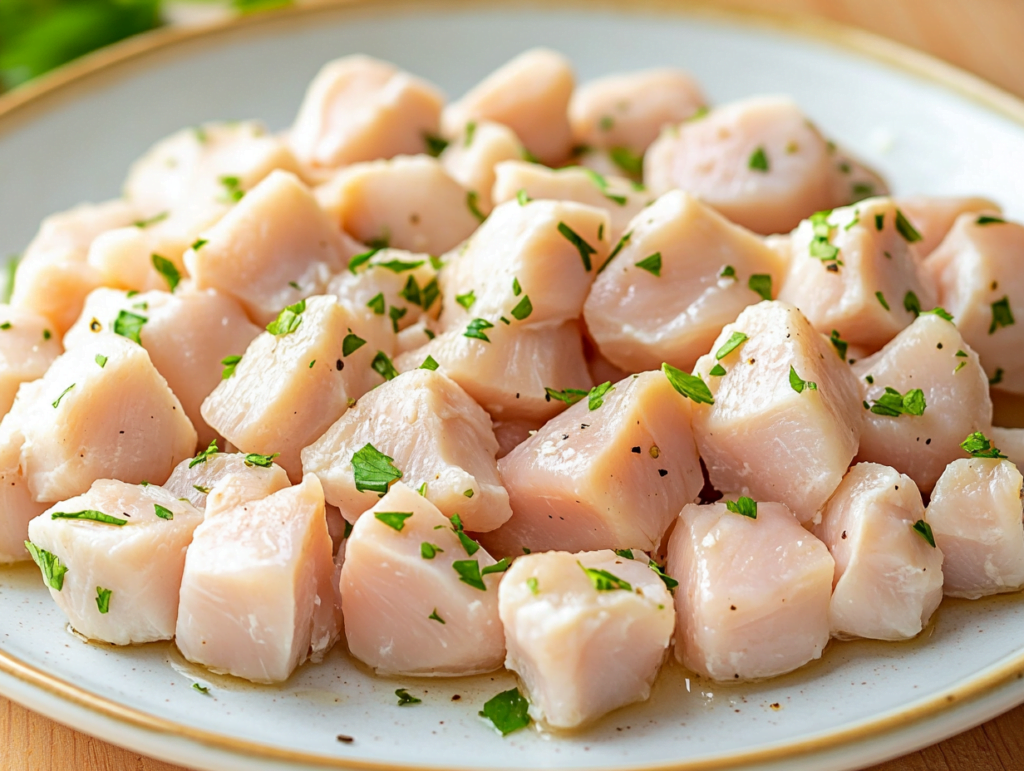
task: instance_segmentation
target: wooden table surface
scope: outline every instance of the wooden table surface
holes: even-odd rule
[[[943,58],[981,76],[1011,92],[1024,96],[1024,0],[722,0],[723,7],[766,9],[818,15],[881,34]],[[0,698],[0,771],[186,771],[175,766],[144,757],[77,732]],[[1000,717],[939,744],[875,767],[870,771],[1010,771],[1024,768],[1024,705]]]

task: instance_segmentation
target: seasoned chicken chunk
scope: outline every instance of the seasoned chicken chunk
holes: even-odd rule
[[[265,324],[272,320],[281,308],[324,291],[332,275],[345,267],[354,252],[318,204],[311,191],[289,172],[275,171],[241,199],[234,209],[203,235],[185,255],[185,263],[198,289],[214,288],[239,300],[255,323]]]
[[[656,195],[678,188],[695,195],[734,222],[761,234],[788,232],[813,213],[849,202],[846,198],[837,200],[833,188],[836,171],[827,141],[793,101],[780,97],[753,97],[714,109],[705,117],[665,129],[647,151],[644,161],[644,181]]]
[[[569,104],[569,118],[576,144],[599,149],[625,148],[640,156],[658,136],[662,128],[668,125],[682,123],[705,109],[706,101],[697,83],[686,73],[672,68],[661,68],[607,76],[593,80],[576,89]]]
[[[979,354],[993,388],[1017,394],[1024,394],[1024,358],[1019,354],[1024,341],[1024,272],[1020,269],[1024,256],[1024,224],[1008,222],[995,215],[969,213],[959,217],[947,237],[922,265],[939,289],[939,301],[952,315],[965,341]]]
[[[693,431],[712,484],[717,490],[745,492],[760,500],[775,500],[786,504],[801,522],[809,522],[838,486],[857,450],[861,421],[858,385],[849,368],[795,307],[783,302],[765,302],[745,309],[733,324],[725,326],[709,353],[698,360],[695,371],[707,384],[713,403],[703,397],[693,408]]]
[[[261,330],[248,320],[241,305],[231,297],[216,290],[198,290],[184,284],[173,294],[157,290],[129,297],[125,292],[100,288],[89,295],[80,318],[65,336],[64,343],[69,350],[83,344],[92,345],[96,336],[138,327],[136,334],[157,369],[181,402],[187,416],[197,430],[199,444],[205,446],[218,435],[201,416],[201,404],[224,378],[226,360],[229,364],[244,351]]]
[[[477,122],[471,120],[438,157],[448,174],[467,190],[475,193],[477,209],[484,214],[489,214],[493,207],[491,192],[494,186],[497,166],[500,162],[518,160],[525,158],[524,148],[513,131],[504,125],[487,121]]]
[[[157,222],[148,226],[140,220],[139,224],[107,231],[96,238],[91,244],[87,258],[88,264],[97,271],[103,286],[136,291],[167,290],[186,273],[182,256],[194,240],[190,235],[175,232],[178,223]]]
[[[308,476],[300,484],[207,518],[196,530],[185,561],[175,639],[180,652],[189,660],[215,671],[262,683],[282,682],[308,658],[318,662],[339,637],[341,618],[334,599],[332,545],[326,522],[322,491],[316,477]]]
[[[296,483],[301,477],[300,451],[321,436],[357,399],[382,380],[371,366],[378,355],[386,356],[392,349],[394,337],[385,320],[367,309],[352,307],[329,295],[310,298],[288,308],[247,347],[233,375],[222,381],[202,404],[202,414],[207,423],[243,452],[280,455],[277,461]]]
[[[0,427],[0,457],[15,451],[34,501],[55,503],[86,492],[97,479],[117,479],[132,483],[143,482],[164,483],[177,463],[193,454],[198,438],[180,403],[141,346],[118,335],[103,335],[58,357],[42,379],[23,387]]]
[[[993,457],[975,457],[953,461],[938,480],[932,493],[926,517],[937,545],[944,554],[944,591],[946,595],[973,599],[992,594],[1017,591],[1024,586],[1024,508],[1021,501],[1023,480],[1019,469],[1010,461]]]
[[[7,436],[7,429],[0,423],[0,565],[27,560],[30,556],[25,547],[29,522],[48,508],[49,503],[38,503],[34,501],[25,476],[21,468],[20,445]],[[36,390],[41,380],[21,386],[27,393]]]
[[[521,204],[514,200],[497,206],[460,254],[450,255],[441,279],[445,308],[442,317],[446,330],[461,328],[474,317],[498,324],[502,317],[515,328],[524,323],[560,322],[579,319],[588,292],[598,270],[607,258],[609,240],[609,216],[602,209],[573,202],[549,201],[532,201]]]
[[[574,728],[594,720],[619,707],[647,699],[670,642],[675,622],[673,600],[661,577],[649,567],[647,555],[639,551],[618,553],[606,550],[580,553],[550,552],[518,558],[499,586],[499,606],[508,652],[505,666],[519,675],[526,687],[533,717],[554,728]]]
[[[863,421],[858,459],[890,466],[912,478],[923,492],[929,493],[949,463],[966,455],[959,445],[971,432],[988,430],[992,421],[992,405],[988,391],[988,382],[977,355],[961,336],[955,326],[936,313],[925,312],[878,353],[854,363],[853,371],[859,380],[863,399]]]
[[[357,521],[346,543],[340,584],[347,641],[350,653],[380,674],[430,676],[469,675],[500,669],[506,651],[498,608],[498,583],[508,563],[496,564],[493,558],[447,519],[431,502],[400,482]]]
[[[785,263],[754,234],[732,223],[687,193],[671,190],[634,218],[616,249],[617,253],[597,278],[583,309],[587,325],[602,354],[618,367],[628,371],[655,369],[664,361],[689,372],[726,325],[734,320],[745,307],[771,297],[785,274]]]
[[[696,501],[704,482],[690,425],[691,403],[676,392],[662,372],[644,372],[611,385],[607,383],[586,395],[567,396],[579,401],[555,417],[498,463],[512,507],[512,518],[498,530],[481,538],[494,555],[520,555],[525,547],[533,551],[611,549],[654,549],[684,504]]]
[[[55,359],[62,353],[61,343],[53,332],[53,325],[48,319],[31,310],[0,304],[0,418],[10,410],[19,387],[23,383],[41,378]]]
[[[985,213],[996,216],[1001,216],[1001,207],[991,200],[979,197],[949,197],[920,195],[897,198],[895,202],[914,225],[922,237],[916,245],[915,254],[923,259],[932,253],[946,237],[960,215],[970,213],[980,214]]]
[[[524,192],[527,199],[570,201],[605,210],[609,216],[609,242],[615,242],[622,236],[633,218],[652,202],[653,197],[643,188],[622,177],[616,176],[607,177],[582,166],[555,170],[523,161],[505,161],[495,167],[495,180],[492,197],[495,205],[518,199]]]
[[[771,677],[792,671],[817,658],[829,640],[829,605],[835,564],[825,545],[801,526],[785,504],[759,502],[751,512],[752,501],[740,500],[732,504],[748,514],[733,513],[724,502],[701,506],[690,504],[683,508],[669,542],[666,572],[680,583],[674,592],[677,618],[675,656],[686,667],[711,679],[735,681]]]
[[[261,500],[291,485],[288,475],[281,467],[262,456],[250,457],[241,453],[226,453],[216,452],[216,444],[202,451],[195,457],[183,461],[176,467],[163,487],[178,499],[186,499],[198,510],[208,516]]]
[[[912,322],[920,311],[935,307],[937,298],[932,285],[919,277],[913,243],[920,240],[920,235],[902,212],[890,199],[877,198],[830,212],[821,212],[804,221],[793,234],[791,242],[792,259],[779,298],[800,308],[818,331],[827,335],[836,329],[841,339],[875,352]]]
[[[317,197],[333,222],[356,240],[376,246],[390,246],[415,252],[442,253],[454,248],[474,231],[485,215],[476,208],[476,197],[449,175],[439,160],[425,156],[399,156],[392,159],[362,163],[347,167],[317,189]]]
[[[547,393],[548,388],[558,391],[569,389],[589,390],[592,384],[583,353],[580,327],[576,320],[555,325],[519,325],[507,326],[499,321],[492,328],[472,321],[463,328],[440,334],[425,346],[396,357],[395,366],[402,372],[417,368],[432,360],[439,364],[439,370],[457,383],[497,421],[523,420],[544,421],[561,411],[565,405]]]
[[[428,319],[433,321],[439,316],[442,306],[438,281],[438,260],[426,254],[417,254],[398,249],[383,249],[364,253],[353,260],[348,269],[335,276],[328,285],[328,293],[357,307],[369,307],[376,315],[387,315],[397,333]],[[423,344],[428,340],[421,331],[413,348]]]
[[[138,486],[112,480],[97,480],[86,493],[56,504],[29,524],[30,548],[51,594],[75,630],[86,637],[117,645],[127,645],[171,639],[174,635],[180,587],[186,551],[203,516],[190,505],[157,486]]]
[[[859,463],[852,468],[823,510],[822,520],[812,531],[826,544],[836,563],[833,594],[829,611],[831,633],[840,638],[860,637],[887,640],[909,639],[921,632],[942,599],[943,575],[943,552],[928,540],[926,531],[919,523],[925,519],[925,511],[920,492],[912,479],[888,467],[870,463]],[[1024,543],[1024,528],[1019,529]]]
[[[427,149],[426,138],[438,134],[444,96],[435,86],[388,63],[361,54],[341,58],[324,65],[309,86],[288,138],[289,144],[302,162],[315,167],[336,167],[404,154],[417,154]]]
[[[495,457],[498,447],[488,415],[457,384],[439,372],[421,369],[406,372],[366,394],[315,442],[301,452],[303,472],[317,475],[324,487],[327,503],[338,507],[349,522],[355,522],[387,489],[387,484],[371,478],[373,468],[385,457],[395,470],[391,476],[420,491],[449,518],[458,514],[469,531],[484,532],[497,528],[511,516],[508,496],[499,478]]]
[[[505,125],[512,129],[532,155],[547,165],[557,165],[569,156],[572,144],[572,136],[567,112],[574,85],[574,78],[571,65],[565,57],[551,50],[539,48],[524,52],[492,73],[455,103],[448,105],[442,114],[442,130],[446,136],[457,136],[470,121],[491,121]]]

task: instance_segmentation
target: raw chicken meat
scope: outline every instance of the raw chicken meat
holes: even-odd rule
[[[439,265],[437,259],[425,254],[416,254],[397,249],[384,249],[366,252],[354,259],[349,268],[335,276],[328,285],[328,293],[357,307],[369,307],[378,315],[387,315],[396,333],[427,319],[434,321],[440,315],[442,304],[435,265]],[[414,347],[418,347],[428,341],[420,334]]]
[[[491,193],[495,180],[496,165],[504,161],[520,160],[525,157],[524,149],[513,131],[504,125],[487,121],[468,123],[438,157],[448,174],[467,190],[476,195],[476,204],[479,211],[487,216],[493,208]]]
[[[715,680],[748,680],[785,674],[819,657],[829,640],[829,603],[835,564],[825,545],[800,525],[785,504],[757,502],[753,518],[729,510],[724,502],[701,506],[690,504],[683,508],[669,542],[666,572],[680,583],[675,591],[676,623],[675,657],[689,669]]]
[[[208,516],[241,506],[246,503],[258,501],[290,486],[288,475],[280,466],[266,461],[263,457],[250,458],[242,453],[216,453],[215,444],[212,452],[209,447],[193,458],[183,461],[176,467],[163,487],[178,499],[186,499],[198,510]]]
[[[10,410],[20,385],[43,377],[52,363],[62,352],[61,342],[53,333],[53,325],[48,319],[31,310],[0,304],[0,418]]]
[[[29,559],[29,554],[25,547],[29,522],[48,508],[49,504],[35,502],[29,489],[28,482],[21,469],[20,447],[16,442],[6,441],[4,429],[0,423],[0,566]],[[21,387],[28,392],[36,389],[36,384],[27,384]]]
[[[923,238],[916,245],[915,254],[924,259],[936,249],[949,233],[958,217],[967,213],[1001,215],[1001,209],[997,203],[981,197],[945,197],[920,195],[918,196],[898,197],[895,202],[913,224]]]
[[[1002,451],[1013,464],[1020,468],[1024,468],[1024,429],[1018,428],[1007,428],[993,427],[990,432],[992,443]]]
[[[29,524],[30,547],[51,594],[75,630],[86,637],[119,646],[171,639],[174,635],[179,593],[186,551],[203,516],[191,506],[156,485],[138,486],[110,480],[97,480],[86,493],[54,505]]]
[[[506,651],[498,608],[498,583],[508,563],[499,563],[450,522],[432,503],[399,481],[379,502],[357,521],[346,543],[340,583],[348,648],[353,655],[382,675],[450,676],[489,672],[500,668]]]
[[[550,552],[518,558],[503,579],[499,591],[499,605],[508,651],[506,667],[520,675],[531,702],[530,715],[556,729],[574,728],[594,720],[619,707],[647,699],[670,642],[675,624],[674,601],[662,578],[649,567],[647,555],[640,551],[618,553],[609,550],[578,553]]]

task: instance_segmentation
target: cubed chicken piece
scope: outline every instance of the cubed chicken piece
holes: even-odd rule
[[[393,159],[361,163],[346,168],[317,189],[317,197],[332,221],[357,241],[376,246],[389,246],[410,251],[441,254],[457,246],[473,232],[484,218],[484,213],[476,208],[476,197],[448,174],[438,159],[422,156],[399,156]]]
[[[960,446],[965,437],[976,431],[988,431],[992,422],[992,403],[989,396],[987,379],[975,352],[964,340],[954,325],[936,313],[925,312],[878,353],[856,362],[852,368],[859,381],[863,399],[861,440],[857,459],[890,466],[913,479],[923,493],[929,493],[948,464],[966,455]]]
[[[829,640],[829,606],[835,564],[825,545],[801,526],[785,504],[757,502],[753,517],[730,511],[725,501],[704,506],[688,505],[682,510],[669,542],[666,572],[680,583],[675,591],[676,623],[675,657],[688,668],[713,680],[732,681],[772,677],[790,672],[819,657]]]
[[[940,304],[952,315],[965,341],[979,354],[993,388],[1016,394],[1024,394],[1024,357],[1018,355],[1024,343],[1024,255],[1024,224],[1008,222],[997,216],[971,213],[959,216],[947,237],[923,264],[924,270],[938,286]]]
[[[547,165],[556,165],[570,156],[572,137],[568,116],[568,108],[574,85],[574,77],[570,62],[562,55],[547,49],[532,49],[519,55],[492,73],[455,103],[448,105],[442,115],[442,129],[445,136],[457,136],[470,121],[491,121],[505,125],[512,129],[531,154]]]
[[[576,89],[569,104],[569,117],[576,145],[602,149],[624,148],[641,156],[666,125],[683,123],[705,109],[706,100],[697,83],[686,73],[676,69],[661,68],[607,76],[591,81]]]
[[[508,652],[505,667],[517,673],[527,688],[531,716],[557,729],[575,728],[627,704],[646,700],[669,647],[675,623],[673,599],[661,577],[649,567],[647,555],[639,551],[619,553],[605,550],[580,553],[552,552],[519,557],[504,577],[499,588],[499,606]]]
[[[848,153],[830,145],[834,167],[833,180],[833,198],[835,206],[852,204],[874,196],[883,196],[889,193],[888,185],[880,174],[854,158]]]
[[[896,198],[896,203],[921,235],[921,239],[916,245],[915,255],[923,259],[935,251],[951,230],[957,218],[966,213],[1001,215],[1001,207],[991,200],[979,197],[946,197],[921,195]]]
[[[955,460],[947,467],[933,489],[926,517],[936,544],[943,554],[944,591],[946,595],[973,599],[992,594],[1017,591],[1024,586],[1024,508],[1022,504],[1022,475],[1012,461],[995,458],[975,457]]]
[[[138,225],[120,228],[103,233],[93,241],[88,254],[88,264],[97,271],[103,286],[135,291],[168,290],[186,273],[182,256],[194,240],[176,231],[173,223],[167,226],[162,221],[145,226],[141,220]]]
[[[778,298],[798,306],[820,333],[829,334],[834,330],[847,342],[876,351],[912,322],[920,311],[935,307],[937,298],[933,286],[919,275],[913,243],[921,238],[913,225],[891,199],[877,198],[830,212],[821,212],[804,221],[792,235],[789,271]]]
[[[468,123],[462,130],[447,146],[439,157],[441,162],[448,174],[467,190],[476,194],[477,209],[484,214],[489,214],[493,207],[491,192],[495,182],[496,167],[500,162],[518,160],[525,158],[524,148],[512,130],[501,124],[484,121]]]
[[[990,434],[993,444],[1001,450],[1013,464],[1020,468],[1024,468],[1024,429],[1018,428],[1008,428],[992,427]]]
[[[185,255],[185,263],[198,289],[214,288],[239,300],[254,321],[266,325],[282,308],[310,296],[323,293],[332,275],[345,267],[353,253],[351,245],[345,241],[309,189],[292,174],[276,170],[242,198],[235,208],[202,236]]]
[[[495,457],[498,447],[488,415],[452,380],[439,372],[419,368],[400,375],[366,394],[315,442],[301,452],[303,472],[317,475],[324,487],[327,503],[338,507],[348,522],[355,522],[388,487],[372,475],[384,456],[393,469],[391,481],[399,479],[411,487],[417,488],[448,517],[459,514],[467,529],[478,533],[496,529],[512,515],[507,494],[499,478]]]
[[[920,633],[941,601],[943,590],[943,552],[928,540],[926,531],[919,523],[925,520],[925,511],[920,492],[913,480],[889,467],[862,462],[852,468],[823,510],[821,522],[812,530],[827,546],[835,561],[834,589],[829,611],[831,633],[838,638],[859,637],[886,640],[910,639]],[[1024,546],[1024,529],[1018,524],[1020,545]]]
[[[442,306],[436,265],[441,266],[436,257],[389,248],[378,251],[365,252],[351,263],[348,269],[335,276],[328,285],[327,292],[357,307],[367,307],[379,315],[386,315],[391,321],[394,332],[398,333],[427,319],[434,321],[440,314]],[[423,344],[428,340],[421,331],[413,348]]]
[[[21,469],[20,445],[10,440],[8,433],[9,428],[0,424],[0,565],[26,560],[31,557],[25,547],[29,522],[48,508],[49,504],[35,502],[29,489],[28,482]],[[21,386],[27,392],[36,390],[41,380]]]
[[[529,201],[525,205],[513,200],[497,206],[460,254],[451,254],[441,278],[445,309],[442,316],[445,329],[463,328],[474,317],[498,324],[502,318],[514,326],[576,320],[582,313],[583,305],[597,272],[607,259],[610,240],[608,215],[602,209],[573,202],[549,201]]]
[[[438,134],[444,96],[435,86],[388,63],[362,55],[352,55],[325,64],[309,86],[287,141],[303,163],[316,167],[334,167],[406,154],[412,155],[428,150],[427,139]]]
[[[281,467],[262,456],[250,458],[246,454],[210,452],[207,445],[207,450],[201,451],[196,457],[183,461],[176,467],[163,487],[177,498],[186,499],[197,509],[207,516],[239,507],[246,503],[259,501],[291,485],[288,475]]]
[[[382,381],[372,365],[378,355],[388,356],[395,340],[388,321],[369,310],[342,303],[329,295],[310,298],[284,310],[276,320],[247,347],[232,376],[222,381],[203,403],[201,411],[206,422],[242,452],[280,455],[277,461],[295,482],[301,479],[300,451],[321,436],[355,400]]]
[[[656,195],[678,188],[697,196],[732,221],[761,234],[788,232],[815,212],[847,203],[847,199],[836,200],[833,188],[836,171],[827,141],[793,101],[779,97],[755,97],[714,109],[707,116],[666,129],[650,147],[644,158],[644,180]]]
[[[801,522],[809,522],[837,488],[857,450],[861,419],[860,394],[855,377],[826,339],[817,333],[799,310],[784,302],[766,302],[747,308],[734,323],[725,327],[709,353],[699,359],[694,372],[706,382],[712,401],[698,393],[693,410],[694,433],[711,482],[717,490],[743,492],[761,500],[775,500],[786,504]]]
[[[0,418],[10,410],[19,387],[23,383],[41,378],[55,359],[63,352],[59,338],[53,333],[53,325],[48,319],[31,310],[0,304]]]
[[[332,584],[334,572],[332,545],[326,522],[323,494],[317,479],[309,475],[298,485],[205,519],[196,531],[185,561],[175,639],[184,658],[220,673],[228,673],[257,683],[283,682],[307,658],[318,662],[339,637],[341,621]]]
[[[499,556],[518,555],[526,548],[534,550],[654,549],[682,507],[696,500],[704,482],[690,424],[691,403],[677,392],[661,372],[646,372],[597,389],[568,408],[501,460],[498,467],[512,506],[513,517],[500,529],[483,537],[484,546]]]
[[[730,222],[686,192],[674,191],[667,193],[633,219],[614,256],[596,280],[583,309],[588,329],[605,357],[627,372],[658,368],[664,361],[689,372],[700,355],[705,354],[725,325],[735,320],[744,308],[765,299],[771,299],[785,275],[786,263],[757,236]]]
[[[400,328],[395,340],[395,356],[415,350],[427,344],[437,336],[440,324],[430,317],[422,316],[420,320],[404,328]],[[439,305],[434,309],[440,313]],[[395,313],[401,314],[401,307]],[[376,301],[378,308],[380,301]],[[399,320],[400,325],[403,320]]]
[[[496,457],[499,459],[504,457],[534,434],[544,425],[544,421],[524,419],[517,420],[493,421],[493,427],[494,434],[499,446]]]
[[[524,192],[527,199],[570,201],[605,210],[609,216],[609,242],[614,243],[623,235],[633,218],[652,202],[653,198],[646,189],[621,176],[607,177],[582,166],[556,170],[523,161],[507,161],[497,165],[492,197],[495,205],[518,199]]]
[[[88,298],[79,321],[66,333],[64,343],[69,350],[83,344],[94,345],[95,336],[137,328],[136,334],[157,369],[181,402],[187,416],[197,430],[199,444],[205,446],[218,435],[201,416],[201,404],[220,383],[226,371],[230,374],[233,358],[241,355],[261,330],[249,321],[241,305],[233,298],[216,290],[198,290],[183,284],[174,295],[160,290],[129,296],[125,292],[109,289],[96,289]]]
[[[426,498],[399,482],[356,523],[346,543],[340,584],[347,641],[350,653],[382,675],[446,676],[476,674],[500,669],[505,653],[504,637],[498,610],[500,578],[508,563],[499,563],[454,525]]]
[[[57,504],[32,521],[29,526],[30,548],[51,594],[76,631],[90,639],[122,646],[171,639],[175,632],[180,587],[186,552],[203,514],[158,486],[140,486],[112,480],[97,480],[86,493]]]
[[[85,204],[45,219],[36,236],[26,250],[17,268],[11,302],[12,306],[35,312],[51,320],[54,334],[62,335],[79,316],[87,294],[101,284],[101,276],[86,262],[90,245],[101,233],[131,224],[139,216],[135,208],[123,200],[118,199],[97,205]]]
[[[198,438],[180,403],[141,346],[118,335],[102,335],[57,357],[43,378],[23,387],[0,427],[0,457],[18,447],[21,470],[27,480],[34,501],[55,503],[86,492],[97,479],[118,479],[131,483],[150,482],[161,485],[180,461],[192,455]]]
[[[561,391],[568,389],[589,390],[592,384],[583,353],[579,322],[572,321],[556,325],[523,325],[507,326],[499,321],[492,327],[472,322],[465,327],[441,334],[425,346],[397,357],[394,365],[402,372],[418,368],[431,359],[439,365],[439,370],[457,383],[496,420],[528,420],[545,421],[566,408],[564,403],[550,397],[546,389]]]

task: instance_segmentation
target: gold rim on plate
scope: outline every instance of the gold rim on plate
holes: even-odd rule
[[[124,74],[131,66],[154,60],[186,44],[219,40],[308,22],[319,15],[367,12],[477,8],[484,6],[535,7],[551,8],[552,0],[346,0],[320,0],[309,4],[193,28],[166,28],[142,35],[89,55],[0,98],[0,134],[18,123],[50,108],[59,100],[86,92]],[[620,10],[632,13],[697,17],[776,31],[834,45],[940,85],[1024,126],[1024,101],[956,67],[892,41],[826,20],[760,11],[726,10],[702,0],[555,0],[554,5],[561,8]],[[709,771],[810,756],[902,730],[1024,677],[1024,648],[1019,653],[972,678],[970,682],[881,717],[797,742],[716,757],[657,764],[635,764],[619,767],[619,771]],[[99,696],[0,650],[0,671],[36,688],[105,717],[141,729],[188,740],[226,752],[318,766],[373,771],[447,771],[441,767],[377,762],[295,751],[234,738],[168,720]]]

